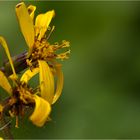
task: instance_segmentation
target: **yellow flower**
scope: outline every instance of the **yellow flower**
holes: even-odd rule
[[[26,110],[26,107],[30,107],[31,103],[33,105],[35,105],[35,107],[34,111],[30,117],[30,119],[33,123],[34,124],[40,127],[44,125],[44,124],[47,120],[51,111],[51,107],[49,102],[38,96],[34,93],[33,89],[28,86],[28,82],[34,75],[38,73],[39,69],[37,68],[33,69],[33,70],[29,76],[28,75],[29,71],[27,70],[20,79],[19,81],[19,79],[15,72],[14,66],[11,58],[7,44],[4,38],[0,36],[0,43],[5,50],[9,60],[13,73],[14,74],[9,77],[11,78],[13,83],[11,87],[11,85],[8,80],[7,78],[1,70],[0,73],[0,85],[3,89],[7,91],[7,92],[10,96],[9,100],[8,100],[7,104],[3,105],[0,105],[0,115],[2,115],[3,111],[5,106],[9,106],[9,114],[12,116],[16,116],[16,127],[18,127],[18,117],[19,115],[23,115],[24,111],[25,108]],[[42,90],[40,90],[40,91],[42,95]]]
[[[4,140],[1,136],[0,139],[0,140]]]
[[[25,2],[22,2],[16,5],[16,13],[19,23],[22,33],[29,48],[28,55],[29,59],[34,62],[34,61],[39,59],[49,61],[54,60],[54,58],[63,59],[68,58],[67,54],[71,51],[56,55],[55,51],[61,48],[69,47],[69,42],[64,40],[60,46],[58,43],[53,44],[55,45],[50,45],[48,41],[49,36],[50,38],[50,32],[51,34],[54,29],[54,25],[51,30],[47,37],[46,36],[45,34],[50,27],[49,25],[52,19],[55,15],[55,11],[53,10],[47,12],[43,14],[40,14],[36,17],[34,26],[34,13],[36,9],[36,7],[32,5],[28,6],[28,8],[25,7],[27,6],[23,3]]]
[[[61,68],[61,64],[57,63],[55,59],[59,59],[63,60],[68,58],[68,56],[66,56],[70,53],[69,49],[67,52],[59,54],[56,53],[57,50],[63,48],[69,47],[69,42],[64,40],[63,42],[62,40],[62,44],[55,43],[54,45],[50,45],[48,41],[48,39],[53,30],[54,30],[54,25],[52,28],[50,32],[46,38],[45,32],[46,33],[47,33],[49,28],[49,25],[52,19],[55,15],[54,9],[43,14],[40,14],[36,17],[34,25],[34,13],[36,9],[36,7],[32,5],[30,5],[27,9],[25,3],[23,2],[22,2],[16,5],[16,12],[19,23],[22,33],[29,48],[27,60],[27,64],[29,65],[31,69],[34,68],[39,67],[40,83],[41,92],[41,96],[51,104],[55,103],[56,101],[60,96],[62,91],[63,85],[63,74]],[[54,78],[55,74],[57,77],[57,85],[55,95],[54,92],[55,88],[54,83]],[[28,75],[32,74],[31,73],[32,72],[27,71],[30,73],[26,73]]]

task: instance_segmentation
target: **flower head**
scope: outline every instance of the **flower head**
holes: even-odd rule
[[[25,2],[22,2],[16,5],[16,12],[19,23],[22,33],[29,48],[28,55],[29,60],[33,62],[37,60],[45,60],[46,62],[50,61],[49,62],[56,60],[54,59],[66,59],[68,58],[67,54],[68,55],[70,51],[61,54],[57,54],[56,52],[57,50],[62,48],[69,47],[69,42],[64,40],[63,42],[62,40],[62,44],[54,43],[56,44],[52,45],[48,42],[50,35],[54,29],[54,25],[52,28],[49,34],[47,35],[46,35],[50,26],[49,26],[52,19],[55,15],[55,11],[53,10],[47,12],[43,14],[40,14],[36,17],[34,25],[34,13],[36,9],[36,7],[32,5],[28,6],[28,8],[25,7],[27,6],[23,3]]]
[[[52,19],[55,15],[55,11],[53,10],[47,12],[43,14],[40,14],[36,17],[34,25],[34,13],[36,9],[36,7],[32,5],[31,5],[27,8],[23,1],[17,5],[16,6],[16,12],[19,23],[22,33],[29,48],[27,60],[27,64],[29,65],[31,69],[39,67],[40,82],[40,86],[42,91],[41,96],[51,104],[55,103],[56,101],[60,96],[62,91],[63,85],[63,74],[61,69],[61,65],[57,62],[56,63],[56,59],[62,59],[60,60],[67,59],[68,57],[69,52],[70,54],[70,50],[67,51],[63,53],[57,54],[57,50],[63,48],[69,47],[69,42],[64,40],[61,44],[56,43],[52,45],[48,42],[50,35],[54,29],[54,25],[52,28],[50,32],[46,37],[46,35],[50,26],[49,26]],[[54,81],[54,76],[58,77],[57,78],[57,85],[55,90]]]
[[[51,111],[51,107],[49,102],[38,96],[30,86],[29,88],[28,82],[34,75],[38,73],[39,69],[37,68],[33,70],[30,74],[31,75],[27,75],[27,72],[28,74],[30,70],[23,74],[23,76],[19,79],[16,73],[15,72],[14,66],[11,58],[7,44],[4,38],[2,37],[0,37],[0,43],[5,50],[9,60],[13,73],[10,77],[10,80],[11,78],[13,84],[11,85],[8,80],[7,78],[1,70],[0,73],[0,85],[10,96],[10,97],[6,103],[7,104],[1,104],[0,107],[0,115],[1,117],[3,113],[5,108],[8,106],[9,110],[9,115],[12,116],[16,116],[16,127],[18,127],[18,118],[19,116],[24,114],[24,110],[28,107],[32,106],[36,106],[35,107],[34,111],[30,117],[30,119],[33,123],[34,124],[38,126],[42,126],[46,122]],[[42,92],[42,90],[39,91]]]

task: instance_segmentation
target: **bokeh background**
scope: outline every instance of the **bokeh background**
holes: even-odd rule
[[[58,102],[53,106],[53,110],[51,114],[52,121],[47,123],[44,127],[40,128],[33,126],[26,116],[20,123],[20,128],[14,128],[14,118],[12,122],[12,132],[15,138],[33,139],[52,138],[78,138],[82,139],[91,138],[140,138],[140,2],[124,2],[118,1],[118,2],[76,1],[25,1],[26,5],[33,4],[37,6],[36,14],[44,12],[47,10],[55,9],[56,15],[51,24],[56,26],[55,31],[51,37],[50,42],[53,43],[65,39],[71,41],[71,50],[70,59],[61,63],[63,63],[63,69],[65,77],[64,87],[62,95]],[[28,48],[21,33],[19,27],[16,17],[14,8],[18,1],[0,1],[0,34],[6,38],[12,55],[18,54]],[[0,61],[1,65],[5,54],[1,51]],[[1,96],[5,92],[1,89]]]

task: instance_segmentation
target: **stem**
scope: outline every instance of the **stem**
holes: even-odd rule
[[[1,130],[5,137],[5,139],[13,140],[13,136],[10,130],[10,126],[8,125],[4,128],[2,129],[4,130]],[[1,116],[0,123],[1,127],[2,127],[7,124],[7,122],[4,116]],[[8,121],[8,123],[9,123],[9,122]]]
[[[5,139],[13,140],[13,136],[10,130],[10,123],[12,122],[8,121],[10,122],[7,122],[5,114],[6,114],[6,112],[10,106],[9,102],[11,98],[8,98],[4,100],[1,104],[6,107],[4,107],[4,112],[1,112],[0,121],[0,127]]]
[[[22,53],[12,57],[13,62],[16,73],[18,73],[27,68],[26,60],[27,54],[27,52],[24,52]],[[3,65],[0,69],[6,76],[10,76],[12,73],[13,75],[12,71],[11,66],[8,60],[6,60],[3,64]]]

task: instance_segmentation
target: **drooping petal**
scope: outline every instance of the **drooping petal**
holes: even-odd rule
[[[52,11],[49,11],[44,14],[40,14],[36,17],[35,26],[35,35],[38,36],[38,40],[42,40],[41,39],[44,35],[47,30],[50,23],[55,14],[54,10],[50,10]]]
[[[9,62],[11,66],[13,73],[13,75],[16,79],[17,77],[14,67],[11,57],[7,44],[5,40],[1,35],[0,38],[0,43],[5,50],[7,56],[9,60]]]
[[[51,111],[51,107],[49,103],[47,101],[40,97],[36,95],[34,95],[35,104],[35,108],[34,111],[30,117],[30,119],[32,122],[34,124],[39,127],[43,126],[45,122],[46,122],[49,115]]]
[[[25,2],[20,2],[22,3],[17,4],[15,10],[16,10],[16,14],[18,19],[21,30],[24,37],[28,46],[29,46],[29,53],[31,53],[33,47],[34,41],[34,30],[33,21],[29,14],[25,4],[23,3]]]
[[[52,73],[51,70],[46,62],[42,60],[38,60],[39,64],[40,73],[39,71],[40,82],[41,96],[41,97],[48,101],[51,105],[52,101],[54,94],[54,78]]]
[[[28,12],[30,16],[32,19],[33,21],[34,17],[34,13],[36,9],[36,6],[30,5],[29,5],[27,9],[28,9]]]
[[[4,107],[1,103],[0,106],[0,113],[2,113],[2,112],[4,108]]]
[[[0,71],[0,86],[11,95],[12,91],[12,88],[8,81],[8,80],[2,71]]]
[[[29,69],[24,72],[20,80],[22,82],[28,83],[29,80],[39,72],[39,68],[36,68],[31,71],[30,69]]]
[[[61,65],[56,65],[56,69],[57,79],[57,83],[56,92],[53,99],[52,104],[53,104],[57,101],[60,96],[62,92],[64,79],[62,70],[61,69]]]

